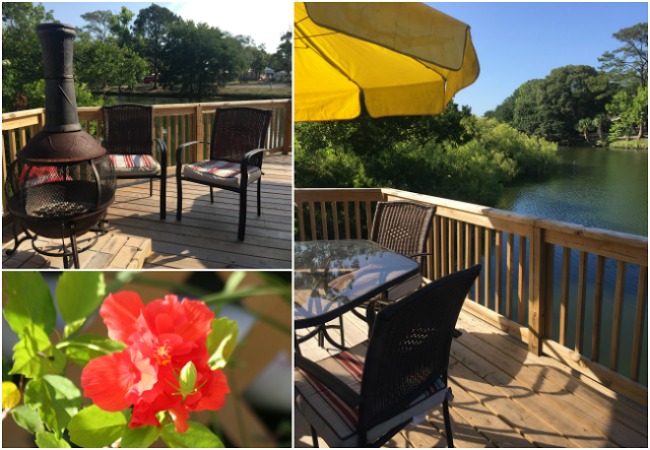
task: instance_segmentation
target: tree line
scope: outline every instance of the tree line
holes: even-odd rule
[[[346,121],[299,123],[295,126],[295,182],[297,187],[389,187],[491,206],[496,205],[505,187],[520,179],[546,176],[557,170],[559,159],[557,155],[558,144],[578,143],[582,139],[591,139],[591,131],[597,132],[603,144],[607,136],[643,135],[647,120],[647,24],[640,24],[613,35],[623,43],[619,49],[602,54],[600,71],[588,66],[569,66],[558,68],[543,80],[532,80],[519,87],[511,97],[483,117],[473,115],[470,108],[450,102],[445,112],[438,116],[422,116],[371,118],[365,112],[357,119]]]
[[[604,52],[599,59],[600,69],[585,65],[571,65],[554,69],[546,78],[527,81],[517,88],[514,93],[492,111],[488,111],[485,115],[511,125],[516,129],[529,135],[568,145],[584,142],[593,145],[605,145],[614,140],[634,136],[637,140],[642,138],[647,130],[648,112],[648,22],[622,29],[612,36],[622,43],[618,49]]]
[[[281,43],[274,53],[268,53],[263,45],[257,45],[249,36],[234,36],[208,24],[184,20],[165,7],[153,4],[135,14],[125,6],[116,14],[108,10],[99,10],[81,15],[87,25],[77,30],[74,54],[74,67],[79,105],[97,104],[101,100],[93,97],[92,92],[100,92],[116,87],[120,92],[123,87],[132,89],[147,76],[156,89],[159,85],[192,100],[205,99],[229,82],[242,79],[257,80],[268,66],[277,71],[291,72],[292,36],[290,30],[281,35]],[[47,11],[42,4],[5,2],[2,9],[2,39],[3,64],[2,79],[3,111],[9,111],[44,106],[44,90],[42,54],[35,27],[40,23],[57,21],[52,11]]]

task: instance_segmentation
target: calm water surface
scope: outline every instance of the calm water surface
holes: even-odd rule
[[[499,203],[498,208],[536,216],[579,224],[584,226],[601,228],[640,235],[648,237],[648,151],[623,151],[594,148],[561,148],[558,152],[562,163],[556,174],[547,179],[524,182],[507,189]]]
[[[557,173],[543,180],[526,181],[507,189],[499,203],[498,208],[529,215],[644,236],[648,236],[648,151],[625,151],[589,148],[560,148],[559,153],[562,163]],[[639,269],[637,265],[627,264],[623,292],[622,327],[620,338],[618,365],[621,373],[629,375]],[[611,338],[617,265],[614,260],[606,259],[605,264],[601,329],[601,349],[608,349]],[[558,339],[559,321],[562,255],[560,247],[555,247],[554,263],[556,285],[553,290],[553,338]],[[594,315],[595,278],[596,256],[590,255],[588,260],[585,317],[590,318]],[[646,315],[644,330],[640,382],[647,386],[648,324]],[[591,335],[591,320],[587,319],[585,326],[585,356],[590,357]],[[577,295],[578,277],[577,270],[571,270],[569,283],[572,299]],[[569,324],[574,324],[576,319],[576,305],[571,303],[568,307]],[[571,348],[575,343],[575,331],[570,325],[566,345]],[[577,267],[579,252],[571,251],[571,267]],[[609,363],[609,354],[601,355],[600,362],[606,367]]]

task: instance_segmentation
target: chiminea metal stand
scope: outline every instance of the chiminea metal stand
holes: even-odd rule
[[[43,249],[37,245],[39,236],[30,232],[28,228],[21,224],[19,220],[15,219],[13,223],[14,247],[5,251],[6,256],[11,256],[15,254],[22,243],[29,240],[34,251],[42,255],[52,257],[61,257],[63,261],[64,270],[72,267],[79,269],[80,267],[78,255],[94,247],[100,236],[105,235],[108,231],[108,221],[103,219],[95,226],[88,231],[94,232],[87,245],[79,248],[77,244],[75,229],[75,223],[70,223],[67,227],[63,222],[61,225],[61,245],[60,250],[55,252]],[[66,237],[69,239],[70,243],[66,245]],[[23,237],[19,239],[20,233],[24,233]],[[22,227],[22,231],[18,229]]]

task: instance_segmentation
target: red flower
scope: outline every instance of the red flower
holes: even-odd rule
[[[223,406],[225,396],[229,391],[225,375],[219,370],[209,368],[206,341],[215,314],[202,302],[185,299],[181,301],[174,295],[169,295],[161,300],[155,300],[145,306],[135,292],[122,291],[108,296],[100,309],[100,314],[106,324],[110,338],[125,343],[128,347],[122,352],[100,357],[90,361],[82,372],[81,383],[85,396],[92,399],[95,404],[106,411],[120,411],[128,407],[133,406],[130,428],[146,425],[160,425],[156,415],[159,411],[168,411],[173,418],[177,431],[184,432],[188,427],[186,422],[190,411],[217,410]],[[180,371],[191,362],[196,372],[196,383],[192,386],[181,385]]]

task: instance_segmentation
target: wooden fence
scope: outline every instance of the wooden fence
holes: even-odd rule
[[[213,116],[217,107],[240,106],[248,106],[269,109],[273,111],[267,139],[267,148],[272,152],[291,153],[292,138],[292,108],[290,99],[272,100],[223,102],[183,104],[153,105],[154,125],[154,137],[164,139],[168,149],[168,166],[175,166],[175,148],[182,143],[195,140],[205,142],[210,141]],[[42,129],[45,119],[44,108],[35,109],[2,114],[2,150],[3,186],[6,179],[8,165],[15,160],[17,153],[25,146],[29,139]],[[79,107],[78,112],[80,121],[84,129],[99,140],[102,132],[102,116],[101,107]],[[194,153],[187,156],[196,160],[207,156],[208,148],[206,144],[192,147]]]
[[[556,358],[585,376],[592,378],[647,406],[647,299],[648,243],[647,238],[531,217],[476,205],[391,189],[295,189],[296,240],[339,239],[366,239],[377,201],[411,200],[438,206],[429,239],[430,255],[425,266],[425,276],[434,279],[479,262],[483,265],[482,273],[464,306],[527,344],[530,351]]]

